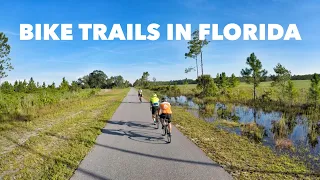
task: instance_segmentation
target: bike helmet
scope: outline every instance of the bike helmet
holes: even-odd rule
[[[160,100],[163,102],[167,101],[168,100],[164,97]]]
[[[153,97],[157,97],[157,94],[153,94]]]

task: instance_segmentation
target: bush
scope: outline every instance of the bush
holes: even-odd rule
[[[36,110],[44,106],[49,105],[60,102],[60,101],[68,99],[80,97],[81,98],[89,97],[94,95],[101,90],[100,89],[80,90],[77,92],[72,92],[64,91],[53,89],[43,89],[33,93],[24,93],[14,92],[7,94],[0,94],[1,98],[0,103],[0,120],[11,118],[19,117],[21,115],[27,116],[28,115],[35,115]]]

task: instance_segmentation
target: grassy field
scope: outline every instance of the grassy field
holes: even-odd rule
[[[85,156],[93,145],[96,138],[100,133],[100,129],[103,128],[108,119],[110,119],[127,93],[129,89],[116,89],[118,90],[105,91],[103,90],[98,94],[85,98],[75,98],[69,99],[51,106],[44,107],[40,110],[37,118],[27,122],[18,120],[3,122],[1,124],[3,128],[0,132],[0,179],[32,179],[36,177],[39,179],[69,179],[80,162]]]
[[[288,93],[284,94],[279,87],[271,87],[271,81],[267,82],[261,82],[257,88],[256,94],[258,98],[268,101],[270,106],[278,105],[277,110],[281,110],[293,106],[300,108],[306,104],[311,104],[308,98],[309,88],[312,83],[308,80],[297,80],[293,81],[295,89],[297,90],[297,94],[292,99]],[[249,105],[249,106],[253,104],[253,84],[249,84],[242,82],[238,86],[234,88],[220,89],[217,92],[219,95],[209,98],[217,102],[225,102],[236,103],[245,105]],[[158,87],[158,89],[162,88],[162,90],[153,89],[160,93],[165,94],[169,96],[177,96],[184,95],[190,97],[194,97],[201,92],[196,88],[196,84],[190,84],[188,85],[183,85],[171,86],[171,90],[167,91],[164,87],[168,88],[168,86]],[[270,105],[271,102],[274,105]],[[180,91],[173,90],[175,89]]]
[[[309,169],[300,161],[284,155],[277,155],[273,153],[271,149],[261,144],[255,143],[251,141],[245,136],[241,136],[221,130],[216,127],[218,124],[207,122],[197,118],[182,107],[173,107],[173,124],[186,136],[197,145],[214,161],[220,164],[237,179],[320,179],[320,177],[312,176]],[[152,92],[148,90],[144,90],[145,98],[149,98]]]
[[[308,89],[309,88],[311,83],[310,80],[294,80],[293,82],[295,86],[298,90],[304,89]],[[194,88],[196,88],[196,84],[190,84],[188,85],[178,85],[178,86],[181,90],[183,94],[187,94],[192,92],[190,91]],[[237,89],[250,90],[250,92],[253,88],[253,86],[252,84],[248,84],[244,82],[241,82],[238,87],[235,88]],[[269,88],[271,87],[271,81],[267,81],[269,82],[261,82],[261,83],[258,88],[259,90]]]

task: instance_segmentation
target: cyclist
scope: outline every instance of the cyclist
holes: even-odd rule
[[[152,112],[152,118],[155,126],[156,122],[156,113],[158,112],[159,106],[159,100],[156,94],[152,94],[154,95],[150,98],[150,109]]]
[[[164,127],[163,125],[164,119],[168,119],[169,135],[170,137],[171,135],[171,131],[172,133],[171,128],[172,130],[171,125],[171,117],[172,113],[171,109],[171,105],[167,100],[166,98],[162,98],[161,100],[159,112],[160,112],[161,110],[160,119],[162,126],[162,130]]]
[[[138,97],[142,97],[142,91],[139,87],[138,93]]]

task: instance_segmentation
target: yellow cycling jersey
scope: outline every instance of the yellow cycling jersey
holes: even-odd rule
[[[151,105],[154,106],[159,106],[159,98],[155,97],[151,97],[150,100]]]

